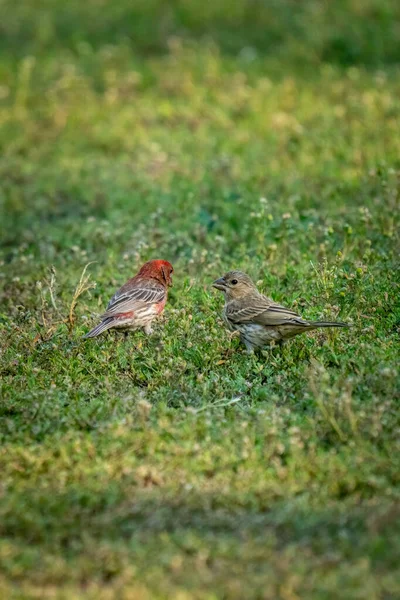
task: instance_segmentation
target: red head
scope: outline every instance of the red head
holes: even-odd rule
[[[145,263],[141,268],[137,276],[144,277],[149,277],[157,280],[161,283],[167,286],[172,286],[172,278],[173,268],[171,264],[167,261],[158,259],[160,260],[151,260]]]

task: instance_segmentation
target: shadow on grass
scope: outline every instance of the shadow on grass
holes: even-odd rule
[[[224,589],[233,580],[241,592],[262,589],[268,580],[277,586],[297,572],[301,575],[298,583],[302,588],[323,585],[324,575],[339,572],[344,565],[347,578],[360,587],[363,576],[368,578],[376,571],[380,576],[396,568],[400,546],[395,531],[400,508],[388,500],[361,503],[355,496],[344,501],[314,502],[309,495],[266,500],[249,489],[240,493],[219,493],[194,490],[166,491],[149,477],[141,482],[146,486],[127,493],[111,482],[106,490],[83,484],[62,491],[30,489],[15,493],[2,514],[0,530],[4,542],[8,544],[9,558],[6,568],[12,575],[17,564],[24,565],[23,579],[42,585],[87,582],[90,577],[111,585],[121,577],[129,578],[128,571],[134,565],[137,574],[135,579],[154,589],[167,585],[182,585],[188,588]],[[313,572],[313,584],[301,579],[307,573]]]
[[[202,474],[202,488],[210,487],[210,491],[199,489],[190,484],[177,486],[173,481],[161,482],[162,474],[155,469],[138,465],[134,478],[130,475],[117,481],[99,484],[93,473],[86,484],[78,478],[69,485],[52,486],[50,479],[45,486],[17,486],[3,501],[0,529],[2,536],[23,539],[33,544],[68,545],[86,536],[100,540],[128,540],[137,535],[145,541],[152,535],[183,533],[190,530],[202,536],[225,534],[238,541],[248,537],[260,542],[272,535],[280,547],[292,542],[317,541],[328,546],[345,531],[347,540],[365,533],[371,535],[381,533],[399,523],[400,505],[389,498],[379,501],[371,496],[368,482],[344,493],[339,491],[328,500],[317,493],[313,495],[304,492],[283,497],[283,489],[260,492],[254,489],[237,490],[226,487],[221,493],[212,478],[216,475],[224,475],[224,471],[217,469],[214,474]]]
[[[321,4],[319,0],[267,2],[240,0],[234,3],[224,0],[212,3],[185,2],[178,0],[166,3],[161,0],[148,2],[121,0],[117,2],[103,2],[100,11],[96,2],[84,3],[73,0],[67,3],[56,0],[38,8],[32,0],[16,5],[9,0],[1,4],[4,15],[0,20],[1,42],[3,49],[17,56],[39,53],[52,47],[89,52],[90,47],[97,49],[110,45],[129,44],[137,53],[148,54],[161,53],[166,51],[173,37],[196,41],[208,40],[213,42],[224,52],[231,54],[242,53],[244,58],[249,59],[256,53],[279,59],[288,58],[300,63],[324,61],[345,65],[362,64],[367,66],[398,62],[400,58],[400,45],[396,27],[400,11],[398,2],[390,0],[384,3],[368,0],[362,3],[351,0]]]

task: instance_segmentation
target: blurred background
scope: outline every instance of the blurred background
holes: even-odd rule
[[[343,184],[383,160],[398,160],[398,143],[389,135],[398,126],[397,77],[392,77],[400,58],[400,6],[396,0],[248,0],[201,2],[194,0],[90,0],[86,2],[53,0],[15,2],[0,1],[0,121],[2,208],[11,226],[5,234],[11,244],[22,234],[32,238],[35,222],[43,229],[51,218],[97,215],[112,218],[112,211],[131,203],[137,191],[147,204],[134,207],[134,219],[164,203],[159,196],[183,186],[183,207],[195,204],[187,199],[188,181],[202,183],[196,203],[201,205],[200,219],[210,226],[214,220],[207,198],[218,204],[213,188],[218,185],[218,197],[234,199],[251,180],[251,188],[290,197],[300,178],[340,175]]]

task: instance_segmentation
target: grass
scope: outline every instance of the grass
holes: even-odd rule
[[[240,1],[231,12],[221,0],[208,9],[195,3],[151,3],[152,12],[138,3],[60,3],[53,0],[38,8],[28,1],[12,10],[3,1],[0,103],[0,203],[1,210],[0,285],[0,593],[4,598],[251,599],[390,599],[400,596],[399,409],[399,251],[400,103],[399,52],[394,31],[397,3],[358,2],[316,3],[266,3],[253,13]],[[355,327],[347,331],[323,331],[299,337],[284,348],[249,357],[225,329],[221,320],[222,298],[209,284],[231,267],[247,271],[269,295],[309,317],[352,321]],[[150,339],[141,333],[82,340],[113,293],[147,258],[167,258],[175,266],[175,281],[164,317]]]

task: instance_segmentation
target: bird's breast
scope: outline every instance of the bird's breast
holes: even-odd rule
[[[267,327],[259,324],[251,323],[246,324],[242,323],[236,325],[235,329],[239,331],[242,338],[252,345],[256,347],[261,347],[270,343],[273,341],[277,341],[281,339],[281,335],[277,329],[273,327]]]
[[[227,311],[227,306],[226,304],[224,308],[222,314],[224,321],[229,329],[232,331],[235,331],[236,329],[233,322],[231,321],[230,320]]]
[[[155,308],[158,315],[162,313],[165,307],[167,299],[167,296],[165,296],[163,300],[155,304]]]

